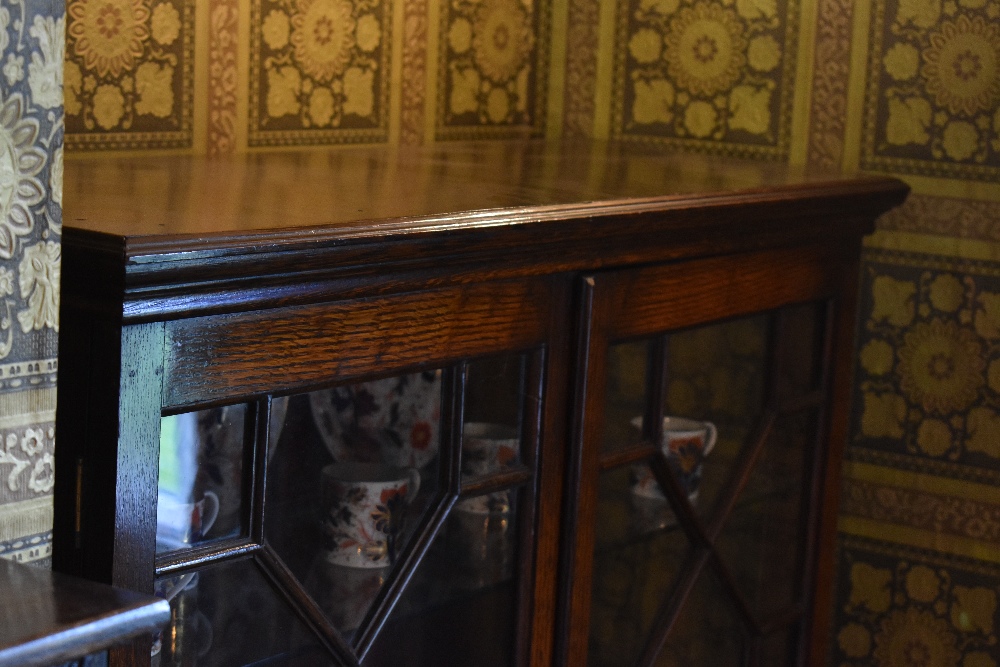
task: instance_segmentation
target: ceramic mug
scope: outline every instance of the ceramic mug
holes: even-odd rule
[[[203,540],[205,536],[211,529],[219,514],[220,502],[218,495],[211,491],[205,491],[202,499],[196,502],[181,502],[166,494],[159,495],[157,506],[157,542],[170,548],[181,548]]]
[[[462,472],[464,477],[482,477],[501,472],[515,464],[519,459],[520,439],[516,428],[503,424],[483,422],[468,422],[463,425]],[[509,512],[510,506],[509,494],[506,490],[459,500],[455,505],[458,511],[481,513],[498,513]]]
[[[717,438],[717,427],[711,422],[666,415],[663,419],[663,428],[661,442],[661,450],[666,457],[671,470],[692,503],[696,501],[705,459],[715,446]],[[640,497],[659,499],[666,498],[648,465],[633,466],[633,477],[632,492]],[[642,416],[631,420],[634,427],[642,429]]]
[[[322,492],[322,528],[327,561],[337,565],[362,568],[379,568],[389,566],[395,562],[406,509],[416,496],[420,485],[420,474],[415,468],[403,468],[374,463],[349,462],[332,464],[323,468],[321,476]]]
[[[309,393],[310,406],[314,422],[327,448],[335,461],[383,462],[394,466],[422,468],[436,457],[439,446],[441,391],[441,371],[430,371],[386,378]]]

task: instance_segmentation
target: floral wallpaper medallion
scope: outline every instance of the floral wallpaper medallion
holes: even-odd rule
[[[984,0],[877,0],[872,29],[861,167],[903,173],[994,181],[1000,178],[1000,4]]]
[[[1000,270],[990,263],[884,251],[869,251],[863,274],[861,321],[854,405],[854,448],[874,450],[930,462],[956,464],[940,473],[963,478],[962,467],[989,471],[1000,480]]]
[[[623,0],[620,6],[613,101],[612,133],[617,136],[654,142],[685,149],[766,158],[783,158],[788,152],[792,86],[796,59],[798,6],[795,0]]]
[[[67,11],[64,93],[68,144],[72,149],[87,150],[144,149],[190,147],[192,141],[194,0],[69,0]]]
[[[549,6],[534,0],[449,0],[442,3],[440,61],[437,118],[437,135],[439,139],[517,136],[525,133],[540,134],[543,128],[547,61]]]
[[[251,85],[249,146],[326,144],[354,142],[380,142],[388,139],[388,101],[391,7],[389,0],[254,0],[252,4]]]
[[[838,595],[831,641],[831,663],[843,667],[996,667],[1000,659],[998,601],[1000,590],[1000,567],[921,550],[845,536],[841,541],[838,577]]]

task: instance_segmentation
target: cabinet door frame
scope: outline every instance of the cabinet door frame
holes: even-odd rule
[[[243,498],[261,505],[270,397],[372,378],[439,367],[503,353],[528,353],[527,400],[537,403],[536,418],[524,431],[534,438],[533,473],[525,479],[531,523],[520,535],[531,543],[522,561],[519,591],[515,665],[539,667],[552,664],[560,530],[568,376],[571,276],[563,274],[423,288],[413,291],[255,311],[218,314],[123,325],[84,306],[66,305],[64,323],[82,332],[78,343],[66,347],[59,389],[68,407],[60,421],[59,472],[78,480],[56,493],[56,517],[66,517],[55,530],[55,568],[138,591],[152,592],[155,575],[185,571],[204,563],[250,557],[267,560],[260,526],[250,523],[249,536],[198,549],[180,558],[156,559],[156,502],[160,416],[238,402],[257,404],[256,439],[249,478],[255,480]],[[447,485],[431,521],[433,538],[459,494],[460,435],[450,439]],[[464,372],[446,374],[454,401],[442,407],[444,429],[459,433]],[[111,665],[149,665],[150,639],[144,638],[112,651]],[[413,571],[431,540],[410,551],[409,572]],[[361,641],[369,649],[375,632]],[[352,658],[339,654],[344,664],[356,664]],[[94,358],[106,362],[93,369]],[[401,594],[405,580],[393,594]]]
[[[588,665],[591,595],[605,394],[608,349],[614,342],[663,335],[673,331],[811,302],[826,304],[823,403],[819,406],[820,434],[814,465],[806,473],[807,520],[803,575],[805,602],[803,630],[798,646],[797,664],[821,664],[832,582],[816,574],[831,571],[839,484],[839,465],[846,435],[850,367],[848,357],[854,334],[859,242],[784,248],[588,274],[577,283],[578,330],[572,446],[567,485],[566,555],[558,653],[563,664]],[[662,380],[648,388],[651,424],[660,424],[663,413]],[[675,585],[675,595],[685,596],[694,580]],[[711,554],[694,552],[700,571]],[[654,665],[656,652],[647,652],[640,665]],[[674,480],[665,467],[658,476],[669,484]],[[683,526],[691,519],[682,514],[677,519]]]

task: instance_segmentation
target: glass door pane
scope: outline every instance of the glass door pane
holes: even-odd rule
[[[593,667],[609,667],[635,665],[648,639],[656,619],[680,575],[691,551],[690,541],[677,522],[666,498],[649,498],[632,493],[632,471],[629,466],[620,466],[601,473],[593,573],[589,663]]]
[[[792,650],[773,637],[798,625],[802,600],[809,484],[823,400],[825,303],[813,303],[610,344],[606,350],[606,380],[599,447],[595,537],[590,601],[588,665],[597,666],[653,664],[660,665],[743,665],[744,661]],[[768,627],[768,641],[757,635]]]
[[[264,521],[264,539],[348,644],[364,623],[439,494],[441,432],[442,370],[433,370],[333,387],[290,397],[284,432],[276,447],[270,451]]]
[[[305,625],[251,559],[240,559],[158,579],[156,585],[157,593],[171,601],[171,622],[154,640],[152,662],[154,666],[185,667],[191,665],[207,667],[255,664],[262,662],[285,665],[335,665],[327,650]]]
[[[161,417],[157,515],[157,554],[182,551],[211,540],[248,534],[243,524],[244,464],[252,443],[251,411],[246,403],[225,406]]]
[[[416,571],[362,664],[366,667],[469,667],[509,667],[515,664],[519,580],[518,573],[518,537],[522,529],[522,513],[518,511],[521,493],[515,489],[508,489],[509,506],[506,512],[485,512],[453,509]],[[479,508],[486,503],[474,503]]]

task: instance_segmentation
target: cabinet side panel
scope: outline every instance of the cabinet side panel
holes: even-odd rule
[[[118,378],[117,345],[115,355],[102,359],[94,358],[93,353],[96,324],[92,316],[68,304],[64,298],[61,307],[60,317],[63,334],[60,340],[56,424],[54,507],[53,530],[53,570],[106,582],[110,582],[110,540],[103,539],[104,552],[88,564],[81,540],[84,521],[98,518],[82,515],[83,471],[82,463],[90,448],[89,443],[98,435],[99,425],[91,420],[94,399],[117,400],[117,380],[100,385],[99,369],[110,377]],[[110,365],[114,368],[113,374],[107,372]]]
[[[815,492],[818,497],[815,572],[811,619],[804,646],[808,647],[807,664],[818,667],[826,663],[828,638],[833,608],[836,536],[841,488],[841,472],[844,450],[846,446],[851,394],[854,342],[858,324],[857,319],[860,261],[857,253],[850,262],[845,262],[840,273],[841,286],[839,297],[834,303],[833,339],[828,437],[825,460],[820,461],[819,479],[823,482]]]
[[[470,285],[401,295],[241,314],[192,318],[168,323],[165,342],[166,354],[165,407],[174,408],[244,396],[306,388],[366,374],[381,374],[409,366],[433,367],[436,363],[495,351],[523,349],[544,342],[552,293],[547,280]]]

